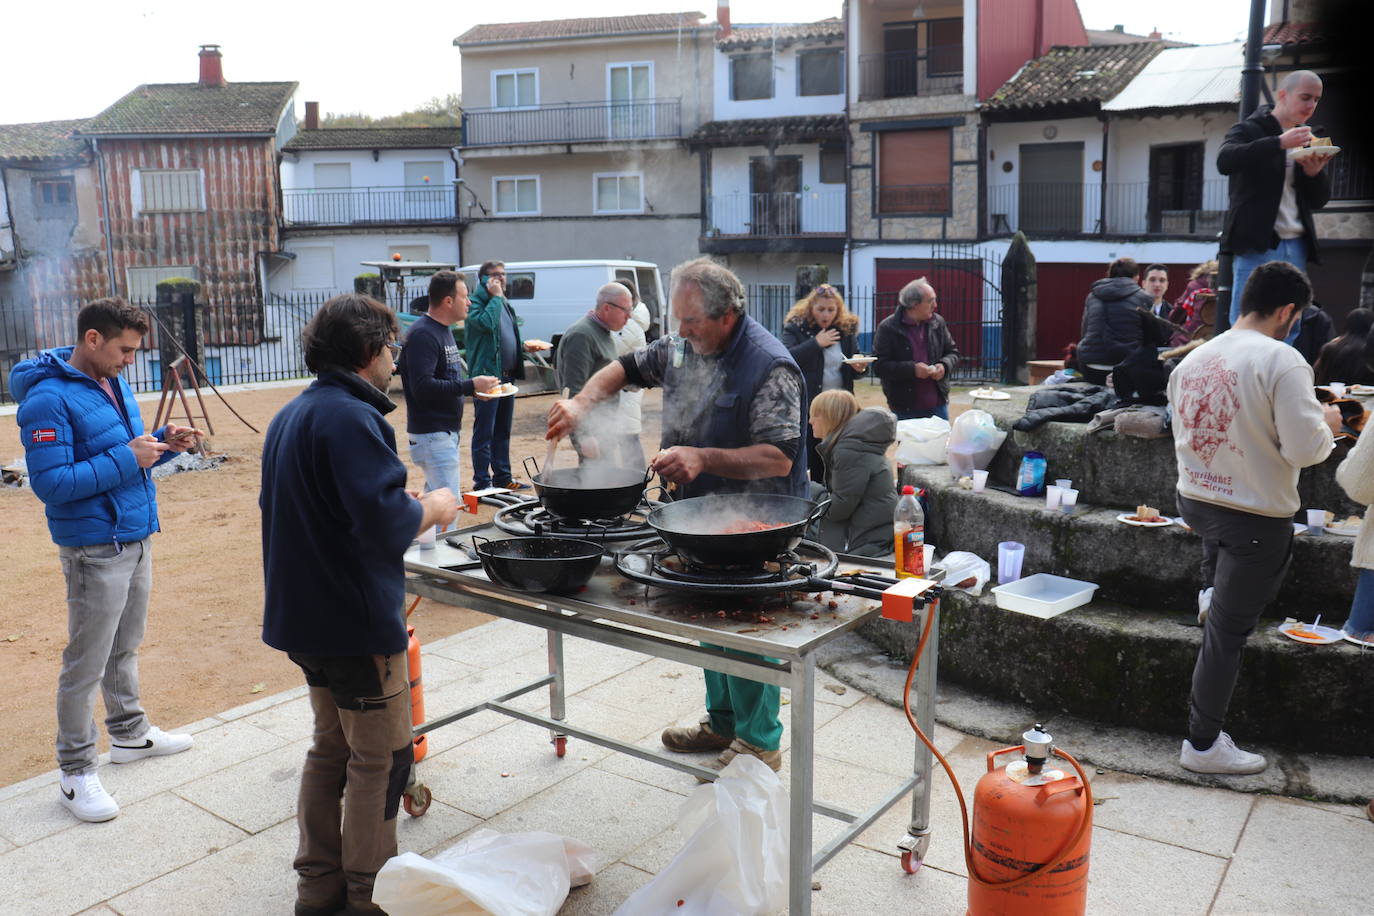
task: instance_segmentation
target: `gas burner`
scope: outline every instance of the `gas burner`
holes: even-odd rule
[[[658,506],[657,502],[647,501],[625,516],[609,519],[567,519],[552,514],[537,501],[533,500],[499,510],[494,519],[498,528],[506,533],[518,536],[554,536],[582,538],[597,541],[624,541],[644,538],[653,532],[647,521],[647,512]]]
[[[708,566],[686,562],[658,537],[630,544],[616,555],[616,567],[621,574],[634,581],[668,590],[721,595],[773,594],[783,591],[815,589],[819,580],[830,578],[839,564],[836,555],[821,544],[804,540],[793,550],[761,565],[738,567]]]

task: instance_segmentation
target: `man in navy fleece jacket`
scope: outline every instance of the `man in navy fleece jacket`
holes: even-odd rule
[[[456,515],[455,496],[444,487],[421,495],[405,489],[406,471],[396,452],[394,431],[383,415],[396,407],[384,393],[393,373],[397,321],[385,305],[365,296],[347,293],[327,301],[302,332],[305,361],[318,380],[277,414],[266,433],[260,499],[265,577],[264,642],[283,651],[304,671],[315,720],[314,739],[302,771],[298,808],[300,841],[294,865],[299,877],[295,915],[382,912],[371,900],[375,874],[397,850],[395,819],[413,757],[409,713],[403,553],[419,532],[437,524],[448,525]]]

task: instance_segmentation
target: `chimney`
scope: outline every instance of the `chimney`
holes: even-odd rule
[[[223,87],[227,84],[223,76],[222,63],[222,56],[219,50],[219,46],[214,44],[200,45],[199,58],[199,85],[203,87]]]
[[[311,130],[319,129],[319,103],[316,101],[305,101],[305,113],[304,128]]]
[[[1148,37],[1152,40],[1158,40],[1162,39],[1162,35],[1156,27],[1150,32]]]
[[[717,25],[718,23],[717,39],[722,40],[729,37],[732,31],[731,24],[729,4],[729,0],[718,0],[717,9]]]
[[[1124,33],[1124,25],[1120,24],[1114,24],[1112,31],[1119,33]]]

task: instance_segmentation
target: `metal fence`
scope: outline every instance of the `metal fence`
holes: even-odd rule
[[[407,222],[422,223],[449,223],[457,221],[455,194],[451,188],[419,185],[344,188],[297,189],[283,191],[284,220],[287,225],[346,225]]]
[[[721,236],[786,237],[810,234],[843,234],[845,230],[846,191],[842,190],[810,190],[798,192],[753,193],[738,192],[708,197],[708,233]]]
[[[570,103],[511,108],[466,109],[462,117],[463,145],[470,146],[634,139],[676,138],[681,136],[680,100],[675,99],[615,102]]]
[[[272,298],[268,303],[213,303],[199,308],[198,358],[206,380],[217,386],[300,378],[308,376],[299,342],[302,328],[322,303],[334,293],[314,293]],[[15,400],[9,386],[9,372],[17,362],[36,356],[43,349],[73,345],[77,339],[76,319],[83,302],[58,307],[29,305],[0,301],[0,404]],[[151,329],[133,363],[122,374],[136,393],[161,390],[165,355],[176,352],[165,340],[157,308],[151,303],[135,303],[149,313]],[[246,325],[255,331],[251,336],[244,334]]]
[[[1152,182],[1030,182],[994,184],[987,191],[988,234],[1009,235],[1019,230],[1032,235],[1070,236],[1081,235],[1159,235],[1215,238],[1222,227],[1228,204],[1227,179],[1215,179],[1165,190]]]
[[[962,93],[963,73],[963,45],[936,45],[923,50],[901,51],[860,55],[859,59],[860,71],[860,100],[872,100],[954,94]]]

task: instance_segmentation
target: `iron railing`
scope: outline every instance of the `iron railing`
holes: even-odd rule
[[[618,140],[641,140],[682,137],[679,99],[659,99],[618,102],[591,102],[552,104],[515,108],[467,109],[462,116],[462,141],[465,146],[486,146]]]
[[[1362,155],[1355,149],[1347,149],[1333,159],[1326,167],[1331,176],[1331,200],[1374,200],[1374,166],[1369,158]]]
[[[987,191],[987,231],[989,235],[1009,235],[1017,231],[1044,236],[1160,235],[1213,238],[1221,231],[1228,205],[1227,179],[1213,179],[1188,187],[1163,188],[1151,182],[1099,183],[1069,182],[1039,182],[993,185]]]
[[[879,185],[877,201],[878,213],[884,215],[920,215],[947,214],[951,212],[952,188],[951,184],[930,184],[926,185]]]
[[[283,190],[284,219],[287,226],[322,225],[338,226],[387,223],[452,223],[458,220],[454,189],[423,185],[347,188],[327,188]]]
[[[737,192],[708,198],[707,234],[712,236],[783,237],[817,234],[842,235],[845,230],[846,193],[842,190],[820,191],[751,193]]]
[[[859,59],[860,73],[860,101],[924,96],[959,94],[963,91],[963,45],[931,46],[923,50],[890,52],[861,55]]]

